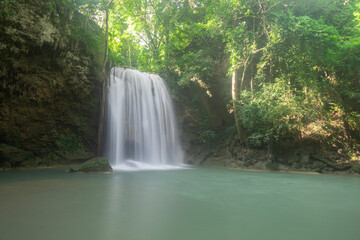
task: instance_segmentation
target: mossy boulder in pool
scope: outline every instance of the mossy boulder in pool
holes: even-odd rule
[[[112,169],[109,163],[107,158],[103,157],[96,157],[98,158],[94,158],[87,161],[78,166],[70,168],[70,172],[112,172]]]

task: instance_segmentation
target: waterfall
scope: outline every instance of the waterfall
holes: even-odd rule
[[[116,67],[111,69],[107,97],[106,121],[107,125],[107,130],[106,147],[109,160],[114,170],[130,170],[142,168],[149,169],[160,169],[177,168],[183,163],[183,155],[179,140],[175,116],[170,97],[163,79],[157,75],[145,73],[135,70]]]

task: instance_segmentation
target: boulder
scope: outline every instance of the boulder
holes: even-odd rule
[[[69,172],[112,172],[112,168],[109,163],[107,158],[103,157],[96,157],[98,158],[94,158],[87,161],[78,166],[70,168]]]

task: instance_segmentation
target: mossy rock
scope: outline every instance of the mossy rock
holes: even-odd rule
[[[78,166],[70,168],[69,172],[112,172],[112,168],[109,163],[107,158],[103,157],[96,157],[98,158],[94,158],[87,161]]]

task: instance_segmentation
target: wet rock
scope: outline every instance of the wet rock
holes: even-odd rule
[[[103,157],[98,157],[89,160],[78,166],[73,167],[68,171],[73,172],[112,172],[112,168],[109,163],[107,158]]]
[[[300,154],[299,158],[300,162],[304,164],[305,165],[309,163],[310,159],[310,153],[306,151],[301,151]]]
[[[274,171],[279,170],[279,163],[275,162],[267,161],[265,165],[266,169],[269,170]]]

